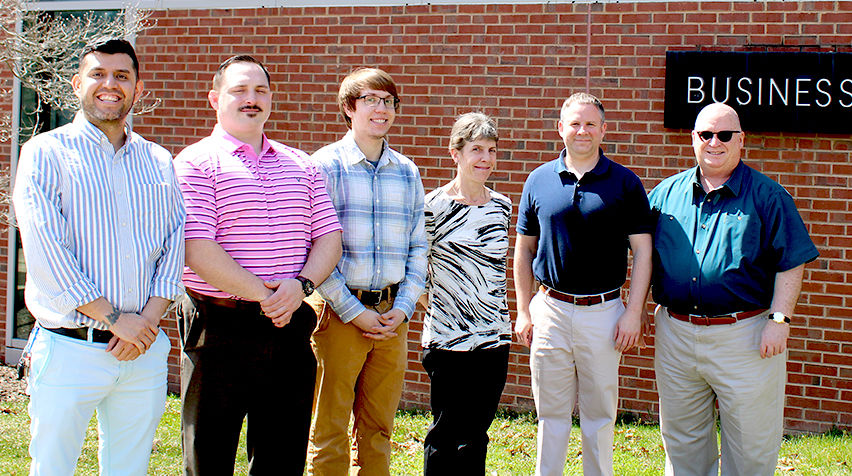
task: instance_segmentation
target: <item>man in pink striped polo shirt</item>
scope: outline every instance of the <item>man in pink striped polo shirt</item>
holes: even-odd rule
[[[231,474],[243,419],[248,416],[247,447],[250,474],[303,474],[317,364],[308,341],[317,321],[313,309],[302,301],[329,275],[341,256],[341,230],[321,173],[304,152],[267,139],[263,131],[272,106],[269,74],[260,62],[249,56],[235,56],[220,64],[207,97],[219,120],[210,136],[180,152],[175,163],[187,210],[185,283],[188,297],[179,313],[182,346],[181,375],[182,418],[185,473],[190,475]]]

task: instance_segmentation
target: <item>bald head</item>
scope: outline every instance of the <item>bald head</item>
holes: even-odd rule
[[[735,126],[735,130],[742,130],[737,112],[731,107],[723,103],[713,103],[706,106],[701,110],[696,118],[694,130],[699,131],[704,130],[704,124],[710,122],[714,122],[719,119],[726,119],[726,122]]]
[[[739,163],[744,143],[745,134],[741,132],[739,117],[735,110],[726,104],[714,103],[703,108],[698,115],[695,122],[695,128],[692,132],[693,146],[698,164],[701,170],[702,179],[707,182],[706,191],[720,187],[729,178]]]

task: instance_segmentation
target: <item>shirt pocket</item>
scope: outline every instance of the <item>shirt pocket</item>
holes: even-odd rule
[[[131,205],[138,211],[137,229],[135,238],[144,246],[140,251],[141,256],[147,257],[149,262],[156,262],[163,253],[163,244],[170,230],[170,225],[174,204],[172,200],[174,193],[173,187],[165,183],[159,184],[137,184],[136,198],[137,202]]]

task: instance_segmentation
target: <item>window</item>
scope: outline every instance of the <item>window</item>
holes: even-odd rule
[[[10,234],[10,248],[14,249],[14,253],[10,253],[10,267],[12,271],[7,278],[11,283],[8,289],[13,290],[11,299],[6,302],[10,309],[7,341],[7,348],[22,349],[34,324],[34,319],[25,306],[24,295],[26,267],[18,233],[13,229]],[[18,134],[17,147],[14,154],[13,160],[17,159],[17,154],[20,150],[20,146],[30,137],[23,135],[19,131],[31,131],[34,124],[39,123],[37,133],[47,131],[71,122],[75,112],[58,110],[47,104],[42,104],[38,107],[36,92],[26,88],[19,88],[20,92],[17,96],[18,123],[20,127],[12,134]],[[75,11],[44,11],[44,15],[54,18],[68,18],[92,12],[91,10],[77,10]],[[117,10],[103,10],[95,12],[100,16],[107,17],[116,17],[121,13]]]

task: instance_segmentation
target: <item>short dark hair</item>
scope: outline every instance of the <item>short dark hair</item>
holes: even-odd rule
[[[354,111],[356,107],[355,103],[362,90],[367,89],[389,92],[396,100],[395,110],[399,104],[399,99],[397,87],[390,75],[381,69],[375,68],[362,68],[357,69],[345,77],[341,83],[338,95],[338,103],[341,114],[348,127],[351,127],[351,119],[346,113],[346,109]]]
[[[215,73],[213,79],[213,89],[217,91],[221,84],[221,80],[225,70],[231,65],[235,63],[250,63],[258,65],[262,70],[266,76],[268,84],[271,86],[271,82],[270,75],[264,65],[257,59],[249,55],[236,55],[229,58],[220,64]]]
[[[91,53],[98,52],[106,54],[126,54],[131,58],[137,81],[139,78],[139,62],[134,49],[131,43],[124,39],[114,38],[115,39],[102,40],[97,42],[91,43],[84,47],[79,56],[79,64],[82,65],[84,58]]]

